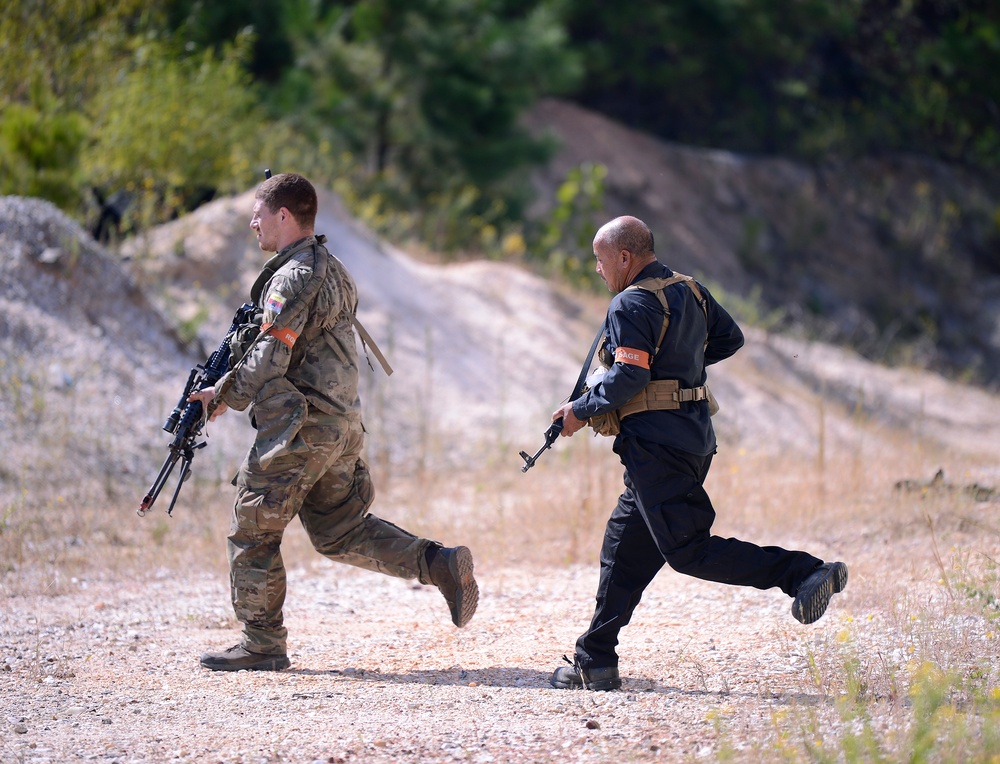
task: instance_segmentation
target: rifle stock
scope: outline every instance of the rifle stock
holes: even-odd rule
[[[562,416],[554,421],[546,431],[544,435],[544,443],[534,454],[530,456],[524,451],[520,451],[519,454],[525,462],[521,472],[527,472],[535,463],[538,458],[546,449],[550,448],[563,429],[564,424]]]
[[[520,451],[519,454],[525,463],[522,469],[523,474],[529,470],[544,451],[551,447],[562,431],[564,423],[561,417],[552,422],[544,434],[545,442],[534,455],[530,456],[525,451]],[[603,335],[603,326],[595,337],[575,385],[573,391],[567,400],[572,402],[582,395],[585,389],[585,383],[590,363]]]

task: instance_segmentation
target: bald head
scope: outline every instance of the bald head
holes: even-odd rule
[[[600,228],[595,237],[595,243],[599,243],[615,250],[626,250],[630,252],[638,259],[644,260],[655,259],[654,242],[652,233],[646,224],[641,220],[632,216],[621,216],[610,221]]]
[[[630,216],[623,216],[614,219],[600,228],[594,238],[594,254],[597,261],[596,270],[611,291],[618,292],[627,287],[644,268],[656,260],[653,244],[653,237],[648,227],[640,219]]]

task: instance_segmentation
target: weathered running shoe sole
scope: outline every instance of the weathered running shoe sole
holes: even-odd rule
[[[450,603],[453,623],[460,628],[465,626],[470,622],[478,607],[479,589],[474,577],[474,564],[471,552],[467,547],[457,547],[454,554],[449,562],[449,570],[457,582],[454,604]]]
[[[848,579],[848,567],[842,562],[827,563],[805,580],[796,596],[792,606],[792,615],[803,624],[810,624],[818,620],[825,613],[833,594],[842,592],[846,587]]]

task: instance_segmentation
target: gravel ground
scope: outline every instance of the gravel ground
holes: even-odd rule
[[[810,656],[826,655],[850,616],[850,586],[818,624],[804,628],[791,619],[788,600],[780,594],[718,586],[664,571],[652,585],[622,641],[624,690],[608,694],[550,689],[547,679],[589,618],[597,568],[589,566],[545,569],[503,568],[480,570],[481,606],[469,628],[455,630],[437,590],[321,561],[314,568],[290,570],[287,609],[292,667],[281,673],[212,673],[196,663],[201,650],[229,647],[237,636],[222,577],[162,570],[144,581],[76,580],[68,595],[9,598],[0,617],[0,762],[119,761],[319,762],[362,761],[621,761],[715,759],[722,748],[767,743],[775,713],[800,711],[835,719],[835,696],[814,681]]]

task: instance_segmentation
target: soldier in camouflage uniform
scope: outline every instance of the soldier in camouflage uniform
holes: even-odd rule
[[[243,359],[213,387],[195,393],[190,399],[203,401],[214,418],[229,408],[250,409],[257,436],[238,473],[235,508],[228,542],[232,603],[243,628],[241,643],[225,651],[204,653],[200,664],[214,670],[279,670],[289,666],[282,613],[287,581],[279,547],[285,527],[297,514],[317,551],[333,560],[438,587],[447,601],[455,626],[464,627],[476,611],[478,596],[471,553],[466,547],[444,548],[439,543],[418,537],[369,513],[373,490],[368,468],[360,456],[364,442],[358,393],[358,357],[353,327],[358,300],[356,284],[341,262],[325,250],[325,237],[313,235],[318,200],[313,186],[299,174],[278,174],[265,181],[257,190],[251,223],[262,251],[278,253],[266,263],[250,294],[263,315],[260,333],[244,348],[234,347],[234,357]]]

